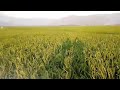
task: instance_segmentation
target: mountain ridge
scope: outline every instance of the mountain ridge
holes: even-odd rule
[[[85,16],[69,15],[71,16],[64,17],[60,19],[55,19],[39,18],[17,18],[4,15],[0,14],[0,26],[62,26],[60,25],[68,26],[73,25],[77,26],[75,25],[82,26],[89,26],[93,25],[91,26],[96,25],[94,26],[99,25],[120,25],[120,13],[116,13],[112,14],[98,14]]]

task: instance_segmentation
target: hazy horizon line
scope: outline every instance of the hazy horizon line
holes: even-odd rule
[[[81,16],[82,17],[87,16],[100,15],[109,15],[116,14],[120,14],[120,12],[110,13],[101,13],[97,14],[96,12],[96,14],[84,15],[77,15],[73,14],[65,16],[59,17],[61,18],[57,18],[45,17],[20,17],[10,16],[6,14],[0,12],[0,16],[1,15],[13,18],[22,19],[44,19],[57,20],[68,17],[73,16],[79,16],[77,17]]]

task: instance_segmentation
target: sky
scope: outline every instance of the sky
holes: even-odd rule
[[[69,16],[74,15],[80,16],[84,16],[98,14],[109,14],[116,13],[120,13],[120,11],[0,11],[0,14],[3,14],[9,16],[20,18],[43,18],[54,19],[58,19]]]

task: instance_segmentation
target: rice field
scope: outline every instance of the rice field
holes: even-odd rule
[[[120,79],[120,26],[60,26],[58,27],[5,27],[1,29],[0,30],[0,79]]]

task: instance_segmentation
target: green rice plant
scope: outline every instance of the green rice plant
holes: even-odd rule
[[[57,27],[6,27],[2,30],[0,32],[0,78],[3,79],[120,79],[120,26],[74,26],[68,27],[63,26]]]

